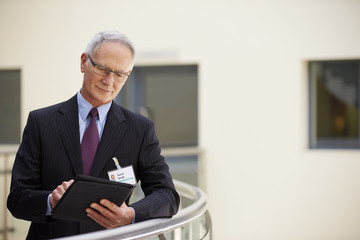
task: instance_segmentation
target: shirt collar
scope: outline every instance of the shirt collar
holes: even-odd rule
[[[86,121],[87,115],[88,117],[89,112],[93,107],[90,103],[85,100],[79,91],[77,95],[78,109],[79,115],[83,121]],[[112,102],[112,101],[107,104],[97,107],[98,112],[99,120],[101,123],[105,120],[108,112],[111,106]]]

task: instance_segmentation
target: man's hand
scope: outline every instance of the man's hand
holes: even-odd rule
[[[132,223],[135,215],[134,209],[129,207],[124,203],[119,207],[115,204],[105,199],[101,199],[100,204],[96,203],[92,203],[89,208],[86,209],[87,215],[100,225],[108,229],[129,224]]]
[[[61,185],[57,186],[57,187],[52,193],[49,199],[49,200],[51,207],[52,208],[56,207],[55,206],[58,202],[62,196],[68,188],[74,181],[73,179],[69,181],[64,181]]]

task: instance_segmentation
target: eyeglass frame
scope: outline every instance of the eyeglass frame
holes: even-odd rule
[[[94,67],[93,71],[97,74],[101,76],[107,76],[111,71],[114,75],[113,74],[113,79],[117,82],[125,82],[130,75],[130,73],[128,74],[124,72],[117,72],[110,69],[101,65],[95,63],[91,57],[89,56],[91,55],[87,55],[91,62]],[[103,75],[95,71],[95,70],[97,67],[103,69],[106,73],[107,74]],[[117,80],[115,76],[119,76],[119,74],[124,75],[124,80]]]

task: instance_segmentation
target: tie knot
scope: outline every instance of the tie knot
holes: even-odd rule
[[[89,115],[93,118],[95,118],[98,114],[98,112],[96,108],[92,108],[89,113]]]

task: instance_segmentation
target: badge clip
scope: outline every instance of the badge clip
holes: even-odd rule
[[[119,163],[117,158],[115,157],[114,157],[111,159],[115,162],[114,163],[118,170],[121,170],[121,167]]]

